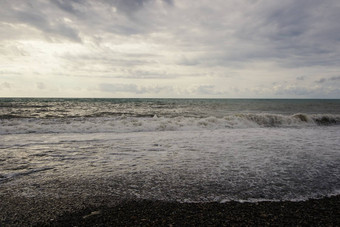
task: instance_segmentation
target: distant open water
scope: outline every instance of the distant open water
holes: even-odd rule
[[[18,99],[2,98],[0,104],[0,194],[13,193],[20,196],[72,196],[100,194],[105,195],[113,195],[123,198],[134,198],[188,201],[217,201],[222,202],[232,200],[252,201],[267,200],[300,200],[340,194],[340,100],[301,100],[211,99]]]

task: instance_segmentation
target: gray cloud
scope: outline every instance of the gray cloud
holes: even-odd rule
[[[44,90],[46,87],[44,83],[40,82],[36,83],[37,88],[41,90]]]
[[[201,85],[197,87],[194,91],[194,92],[199,94],[202,95],[222,95],[227,93],[225,92],[223,92],[217,91],[215,86],[213,85]]]
[[[335,41],[339,42],[340,34],[330,30],[339,30],[339,26],[336,22],[340,16],[334,12],[339,11],[339,4],[331,0],[326,1],[306,0],[297,1],[291,0],[278,2],[259,1],[261,5],[267,3],[267,6],[263,5],[259,9],[252,12],[253,14],[251,18],[254,22],[247,24],[240,34],[243,38],[251,37],[260,41],[268,42],[274,50],[281,50],[281,53],[275,53],[279,55],[291,52],[303,56],[306,54],[315,53],[317,54],[331,51],[328,45],[330,41]],[[324,45],[315,46],[316,43]]]
[[[80,10],[85,8],[87,4],[87,1],[85,0],[50,0],[51,3],[54,4],[62,10],[63,10],[69,13],[79,15],[84,12],[84,10]]]
[[[331,82],[335,82],[340,81],[340,76],[336,76],[334,77],[326,78],[322,78],[314,82],[321,84],[329,81]]]
[[[274,83],[282,80],[280,72],[286,73],[288,83],[299,83],[300,87],[292,87],[277,91],[277,95],[313,96],[334,89],[333,94],[338,94],[330,82],[339,82],[339,76],[327,77],[339,71],[340,47],[340,4],[338,0],[292,0],[282,1],[260,0],[255,1],[245,0],[216,1],[212,2],[201,0],[195,2],[168,0],[40,0],[33,1],[13,0],[3,1],[0,10],[0,55],[2,62],[8,61],[3,65],[14,64],[10,67],[3,67],[3,72],[16,72],[23,75],[32,68],[36,71],[46,66],[38,63],[40,58],[51,67],[41,71],[41,75],[68,75],[72,77],[95,77],[101,80],[100,91],[108,93],[117,92],[128,92],[134,94],[160,93],[163,87],[141,86],[134,85],[131,80],[148,79],[148,83],[158,84],[156,79],[171,79],[171,86],[179,85],[188,87],[195,78],[199,81],[195,84],[203,84],[193,92],[204,95],[226,95],[217,89],[222,78],[216,79],[220,75],[243,75],[242,71],[248,74],[241,79],[259,80],[258,84]],[[235,78],[230,85],[234,87],[240,86],[242,90],[246,90],[240,79]],[[105,78],[117,78],[117,84],[105,84]],[[28,42],[37,40],[55,45],[51,49],[39,42]],[[322,87],[318,90],[307,89],[310,85]],[[270,76],[262,76],[262,71],[272,71]],[[208,75],[216,75],[209,77],[212,81],[202,79]],[[29,66],[24,66],[27,62],[32,62]],[[326,75],[321,78],[317,75]]]
[[[162,86],[164,87],[158,86],[153,86],[155,87],[149,86],[138,86],[134,84],[113,84],[103,83],[99,85],[99,89],[102,91],[112,93],[114,94],[122,92],[127,93],[138,94],[159,93],[162,91],[169,91],[173,89],[170,87]]]
[[[319,79],[321,80],[316,81],[316,83],[323,83],[327,80],[324,78]]]
[[[108,1],[106,2],[110,3],[116,7],[119,11],[124,11],[122,12],[130,14],[132,13],[143,8],[148,1],[151,1],[149,0],[117,0],[113,1]]]
[[[340,54],[340,33],[334,31],[340,31],[339,23],[334,22],[340,20],[340,15],[336,13],[339,9],[339,5],[334,1],[290,1],[280,2],[274,1],[260,1],[249,3],[249,6],[244,8],[244,12],[223,12],[232,16],[242,14],[244,18],[241,17],[232,25],[228,23],[228,17],[226,20],[225,25],[221,24],[225,18],[220,11],[214,12],[216,16],[209,17],[218,25],[213,25],[209,24],[210,27],[205,27],[200,23],[200,28],[206,34],[211,36],[211,39],[204,37],[196,37],[203,44],[208,45],[208,49],[207,54],[202,55],[199,60],[202,64],[215,65],[226,65],[235,64],[232,62],[245,62],[261,60],[274,61],[285,67],[294,67],[324,65],[337,65]],[[221,11],[228,10],[222,4]],[[197,44],[194,40],[189,46]],[[198,22],[201,22],[198,16],[196,14]],[[202,20],[207,19],[202,16]]]
[[[276,95],[285,96],[299,96],[297,97],[304,96],[308,96],[313,94],[314,92],[313,90],[303,87],[290,87],[286,88],[281,88],[280,90],[276,91]]]
[[[197,88],[197,92],[201,94],[213,94],[214,92],[214,86],[212,85],[202,85]]]
[[[139,93],[138,88],[135,84],[112,84],[102,83],[104,84],[100,84],[99,87],[101,91],[113,93],[123,92],[134,93]]]
[[[56,36],[64,37],[78,42],[87,36],[91,37],[112,34],[128,35],[147,34],[160,31],[173,35],[172,45],[178,46],[184,53],[201,50],[201,54],[191,58],[183,59],[181,63],[189,65],[229,65],[233,62],[244,62],[258,60],[273,60],[285,66],[296,67],[303,65],[335,65],[340,54],[340,24],[339,5],[336,0],[317,1],[313,0],[290,0],[282,2],[264,0],[249,2],[245,5],[237,4],[232,2],[221,2],[213,6],[197,3],[192,6],[184,4],[183,8],[176,7],[176,3],[169,0],[163,0],[164,4],[160,7],[155,0],[102,0],[98,1],[62,0],[51,0],[49,5],[44,1],[27,2],[15,0],[6,2],[0,13],[1,20],[13,23],[24,23],[38,29],[51,37]],[[64,17],[72,19],[72,23],[65,22]],[[233,21],[232,17],[239,18]],[[113,6],[117,11],[112,11]]]
[[[285,86],[281,86],[277,88],[276,87],[275,95],[277,95],[280,97],[293,97],[308,98],[306,97],[313,98],[330,98],[339,97],[340,93],[340,89],[335,87],[335,88],[331,86],[324,86],[326,87],[320,86],[314,87],[298,86],[292,85],[289,85]]]
[[[11,84],[7,82],[4,82],[0,84],[0,88],[5,89],[9,89],[13,86]]]
[[[15,0],[11,1],[5,1],[5,7],[1,7],[0,12],[0,18],[2,22],[17,24],[25,24],[32,27],[37,29],[42,32],[51,37],[56,36],[56,38],[61,37],[66,38],[70,40],[79,42],[82,39],[80,39],[78,31],[65,23],[60,16],[50,5],[48,5],[43,1],[24,1]]]
[[[337,77],[332,77],[328,79],[331,81],[336,81],[340,80],[340,76],[335,76]]]
[[[104,0],[105,3],[111,5],[111,6],[115,6],[118,10],[122,12],[130,15],[135,12],[143,9],[144,8],[148,6],[148,3],[153,2],[155,1],[153,0]],[[162,0],[162,2],[166,3],[170,6],[174,5],[172,0]]]

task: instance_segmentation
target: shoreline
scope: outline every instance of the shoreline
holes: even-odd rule
[[[50,226],[151,226],[251,226],[340,226],[340,195],[335,196],[296,202],[288,201],[275,202],[265,201],[253,203],[249,202],[242,203],[233,201],[224,203],[209,202],[207,203],[186,203],[144,200],[131,200],[122,202],[114,206],[90,206],[80,210],[65,213],[57,218],[46,223],[40,223],[37,225]]]

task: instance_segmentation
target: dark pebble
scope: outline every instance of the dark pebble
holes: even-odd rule
[[[49,226],[340,226],[340,196],[332,196],[334,197],[319,199],[313,199],[301,202],[269,202],[247,203],[232,202],[224,203],[187,203],[152,201],[146,200],[136,201],[126,201],[111,207],[106,206],[90,207],[71,213],[66,213],[48,223],[41,223],[38,225]]]

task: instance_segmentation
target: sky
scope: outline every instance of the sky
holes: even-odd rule
[[[263,0],[93,0],[0,0],[0,97],[53,97],[172,98],[340,98],[340,0],[287,0],[281,1]]]

